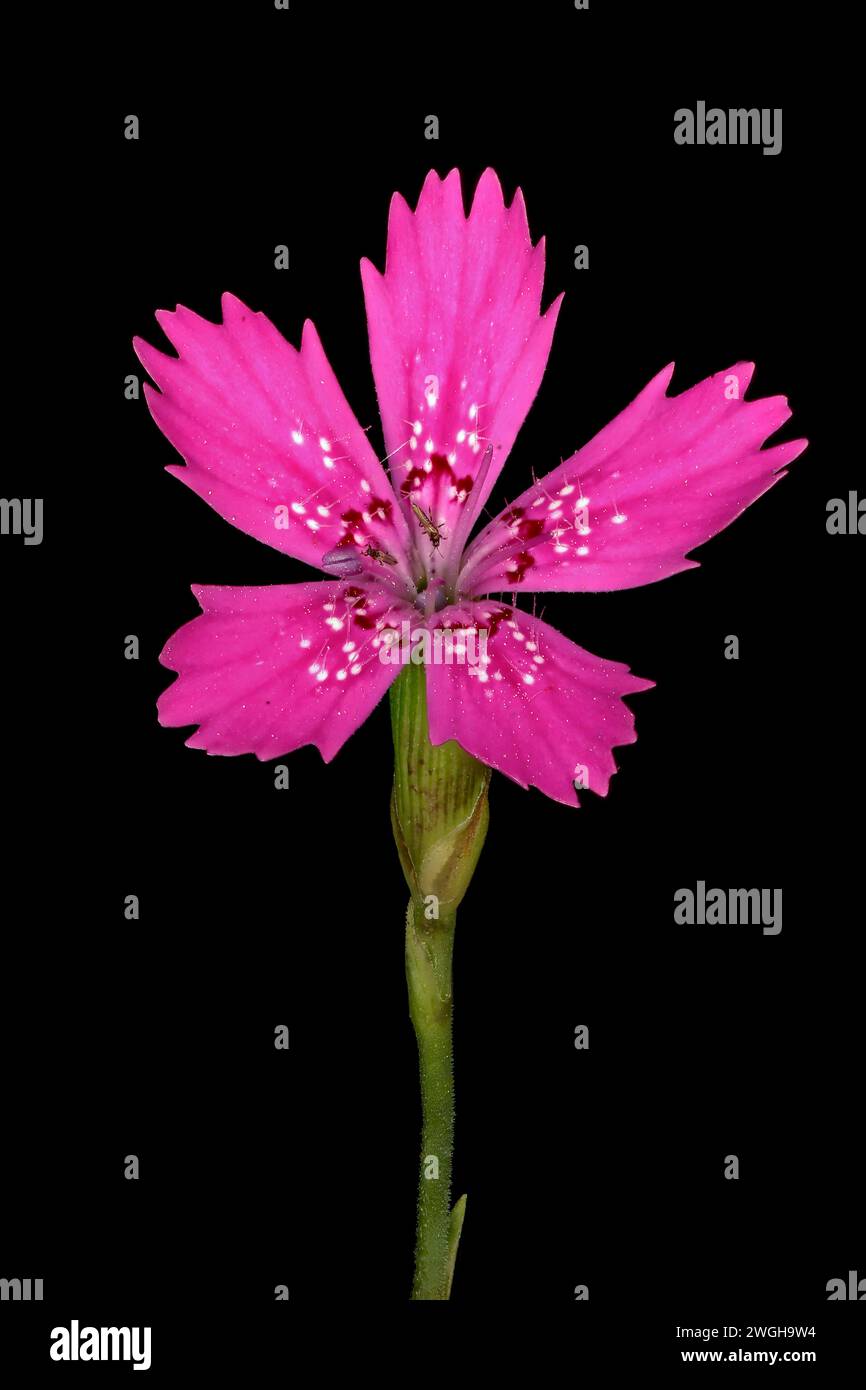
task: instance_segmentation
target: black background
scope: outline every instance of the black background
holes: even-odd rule
[[[255,758],[211,759],[156,723],[154,700],[172,677],[156,663],[165,638],[198,611],[190,583],[283,583],[312,573],[234,529],[162,470],[177,458],[140,402],[123,399],[135,332],[165,347],[152,312],[179,302],[216,319],[223,289],[266,312],[292,343],[309,315],[358,418],[381,448],[358,265],[362,254],[383,265],[388,201],[396,189],[414,203],[427,169],[461,168],[466,199],[487,164],[526,195],[532,236],[547,235],[546,302],[566,290],[547,375],[492,500],[497,506],[604,426],[672,358],[675,392],[743,357],[758,363],[750,395],[787,394],[795,415],[778,436],[812,441],[787,478],[699,554],[702,568],[632,592],[544,597],[544,618],[584,646],[658,682],[631,702],[639,729],[605,800],[588,795],[576,813],[494,776],[489,839],[459,919],[456,958],[457,1191],[470,1194],[452,1301],[489,1351],[542,1317],[544,1345],[582,1365],[675,1367],[678,1325],[815,1324],[819,1372],[851,1355],[863,1310],[825,1301],[827,1280],[866,1270],[862,1204],[862,909],[859,903],[855,539],[826,534],[826,501],[858,486],[859,463],[839,408],[849,393],[844,361],[829,350],[831,309],[847,291],[833,137],[802,84],[730,61],[712,75],[687,20],[632,30],[633,72],[620,67],[623,14],[553,6],[516,25],[486,7],[476,30],[460,7],[413,11],[398,29],[378,7],[363,16],[295,7],[209,22],[213,51],[179,57],[164,29],[147,62],[131,62],[142,30],[125,20],[103,88],[76,130],[76,177],[55,185],[79,258],[43,275],[54,307],[43,329],[50,363],[72,390],[53,449],[41,447],[50,410],[30,414],[30,449],[9,462],[5,493],[47,498],[43,546],[3,538],[8,652],[6,896],[2,1277],[44,1277],[43,1305],[2,1304],[0,1354],[56,1381],[77,1369],[48,1362],[49,1328],[70,1322],[152,1325],[156,1379],[232,1363],[278,1377],[314,1348],[323,1368],[363,1356],[363,1339],[399,1325],[410,1285],[420,1104],[401,959],[405,891],[387,821],[392,758],[386,700],[327,768],[312,748],[291,755],[289,792]],[[701,98],[710,105],[784,107],[783,150],[676,147],[672,112]],[[784,889],[784,929],[677,927],[672,894],[696,883]],[[651,35],[664,51],[675,39],[679,61],[650,65],[640,54]],[[325,1313],[343,1335],[322,1339],[309,1315]],[[123,898],[140,895],[141,921],[124,921]],[[140,116],[141,140],[123,140],[123,117]],[[290,1052],[272,1047],[277,1023],[291,1027]],[[290,245],[291,270],[273,269],[276,244]],[[125,635],[139,635],[141,660],[123,660]],[[590,270],[572,268],[576,244],[589,245]],[[723,659],[726,635],[740,636],[740,660]],[[572,1046],[579,1023],[590,1026],[590,1051]],[[122,1176],[129,1153],[140,1156],[140,1181]],[[77,1367],[103,1381],[130,1368]],[[739,1181],[722,1176],[729,1153],[740,1156]],[[429,113],[440,117],[439,142],[423,138]]]

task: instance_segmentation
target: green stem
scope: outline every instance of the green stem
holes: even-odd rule
[[[423,905],[414,900],[408,905],[406,933],[406,964],[410,1011],[418,1046],[422,1107],[422,1130],[415,1273],[412,1300],[447,1300],[453,1263],[450,1257],[451,1206],[450,1201],[454,1122],[454,1101],[452,1035],[452,957],[456,914],[432,922],[425,919]]]
[[[423,1121],[415,1272],[413,1300],[448,1300],[467,1199],[463,1196],[451,1211],[450,1200],[454,1121],[452,1037],[452,961],[456,913],[474,872],[487,830],[490,769],[471,757],[455,741],[431,745],[427,717],[425,667],[408,665],[391,688],[392,727],[395,751],[395,773],[391,808],[394,836],[411,895],[406,926],[406,965],[410,1010],[418,1046]]]

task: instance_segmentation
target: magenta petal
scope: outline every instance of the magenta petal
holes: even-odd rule
[[[183,307],[157,313],[157,319],[180,355],[174,358],[137,339],[133,341],[140,360],[161,390],[144,387],[153,418],[187,463],[168,468],[232,524],[281,551],[319,567],[322,555],[339,545],[373,544],[403,558],[408,530],[385,473],[337,383],[312,323],[305,324],[300,353],[291,347],[264,315],[250,310],[231,294],[222,296],[223,324],[214,324]]]
[[[184,625],[168,640],[159,660],[180,675],[158,701],[159,720],[164,726],[200,725],[186,744],[216,754],[254,753],[261,759],[273,759],[310,742],[316,745],[327,762],[371,712],[401,668],[379,661],[381,623],[398,626],[408,612],[389,592],[369,583],[331,581],[259,587],[193,586],[204,614]]]
[[[468,220],[464,215],[459,173],[455,169],[444,179],[428,174],[414,214],[399,194],[392,199],[384,277],[367,261],[362,262],[372,363],[392,475],[396,486],[454,531],[458,512],[466,511],[462,532],[481,510],[537,391],[546,364],[560,300],[539,317],[544,269],[544,243],[532,246],[521,193],[507,209],[496,173],[488,169],[480,180]],[[488,443],[493,446],[492,458],[484,463]],[[486,476],[474,486],[483,463]]]
[[[743,401],[754,367],[742,362],[671,398],[665,394],[674,366],[660,372],[628,407],[578,452],[530,488],[481,533],[465,557],[462,585],[474,593],[519,590],[614,590],[647,584],[696,565],[687,554],[724,528],[784,474],[785,465],[802,452],[808,441],[798,440],[762,450],[761,446],[792,414],[783,396]]]
[[[620,697],[650,688],[653,683],[631,675],[626,665],[601,659],[584,650],[544,622],[525,613],[483,599],[455,610],[464,625],[473,618],[479,629],[488,629],[487,663],[475,666],[431,665],[427,667],[428,717],[432,744],[455,739],[467,752],[525,786],[533,785],[557,801],[577,806],[576,783],[604,796],[616,768],[611,748],[635,741],[634,716]]]

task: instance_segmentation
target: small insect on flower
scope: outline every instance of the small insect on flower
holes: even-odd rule
[[[398,565],[398,559],[388,552],[375,546],[370,542],[361,552],[361,554],[378,562],[384,565]]]
[[[430,515],[413,501],[411,506],[421,528],[428,537],[434,550],[438,550],[442,540],[446,538],[443,530],[444,520],[435,523]]]

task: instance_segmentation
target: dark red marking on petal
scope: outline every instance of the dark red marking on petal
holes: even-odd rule
[[[502,520],[517,537],[524,540],[534,540],[545,531],[545,519],[536,517],[532,518],[525,515],[525,508],[516,506],[508,509],[503,515]]]
[[[393,503],[387,499],[375,497],[370,500],[369,512],[370,516],[381,521],[390,521],[393,508]]]
[[[527,571],[536,563],[535,558],[531,553],[524,551],[515,556],[509,563],[507,567],[507,574],[509,582],[519,583],[524,577]]]

